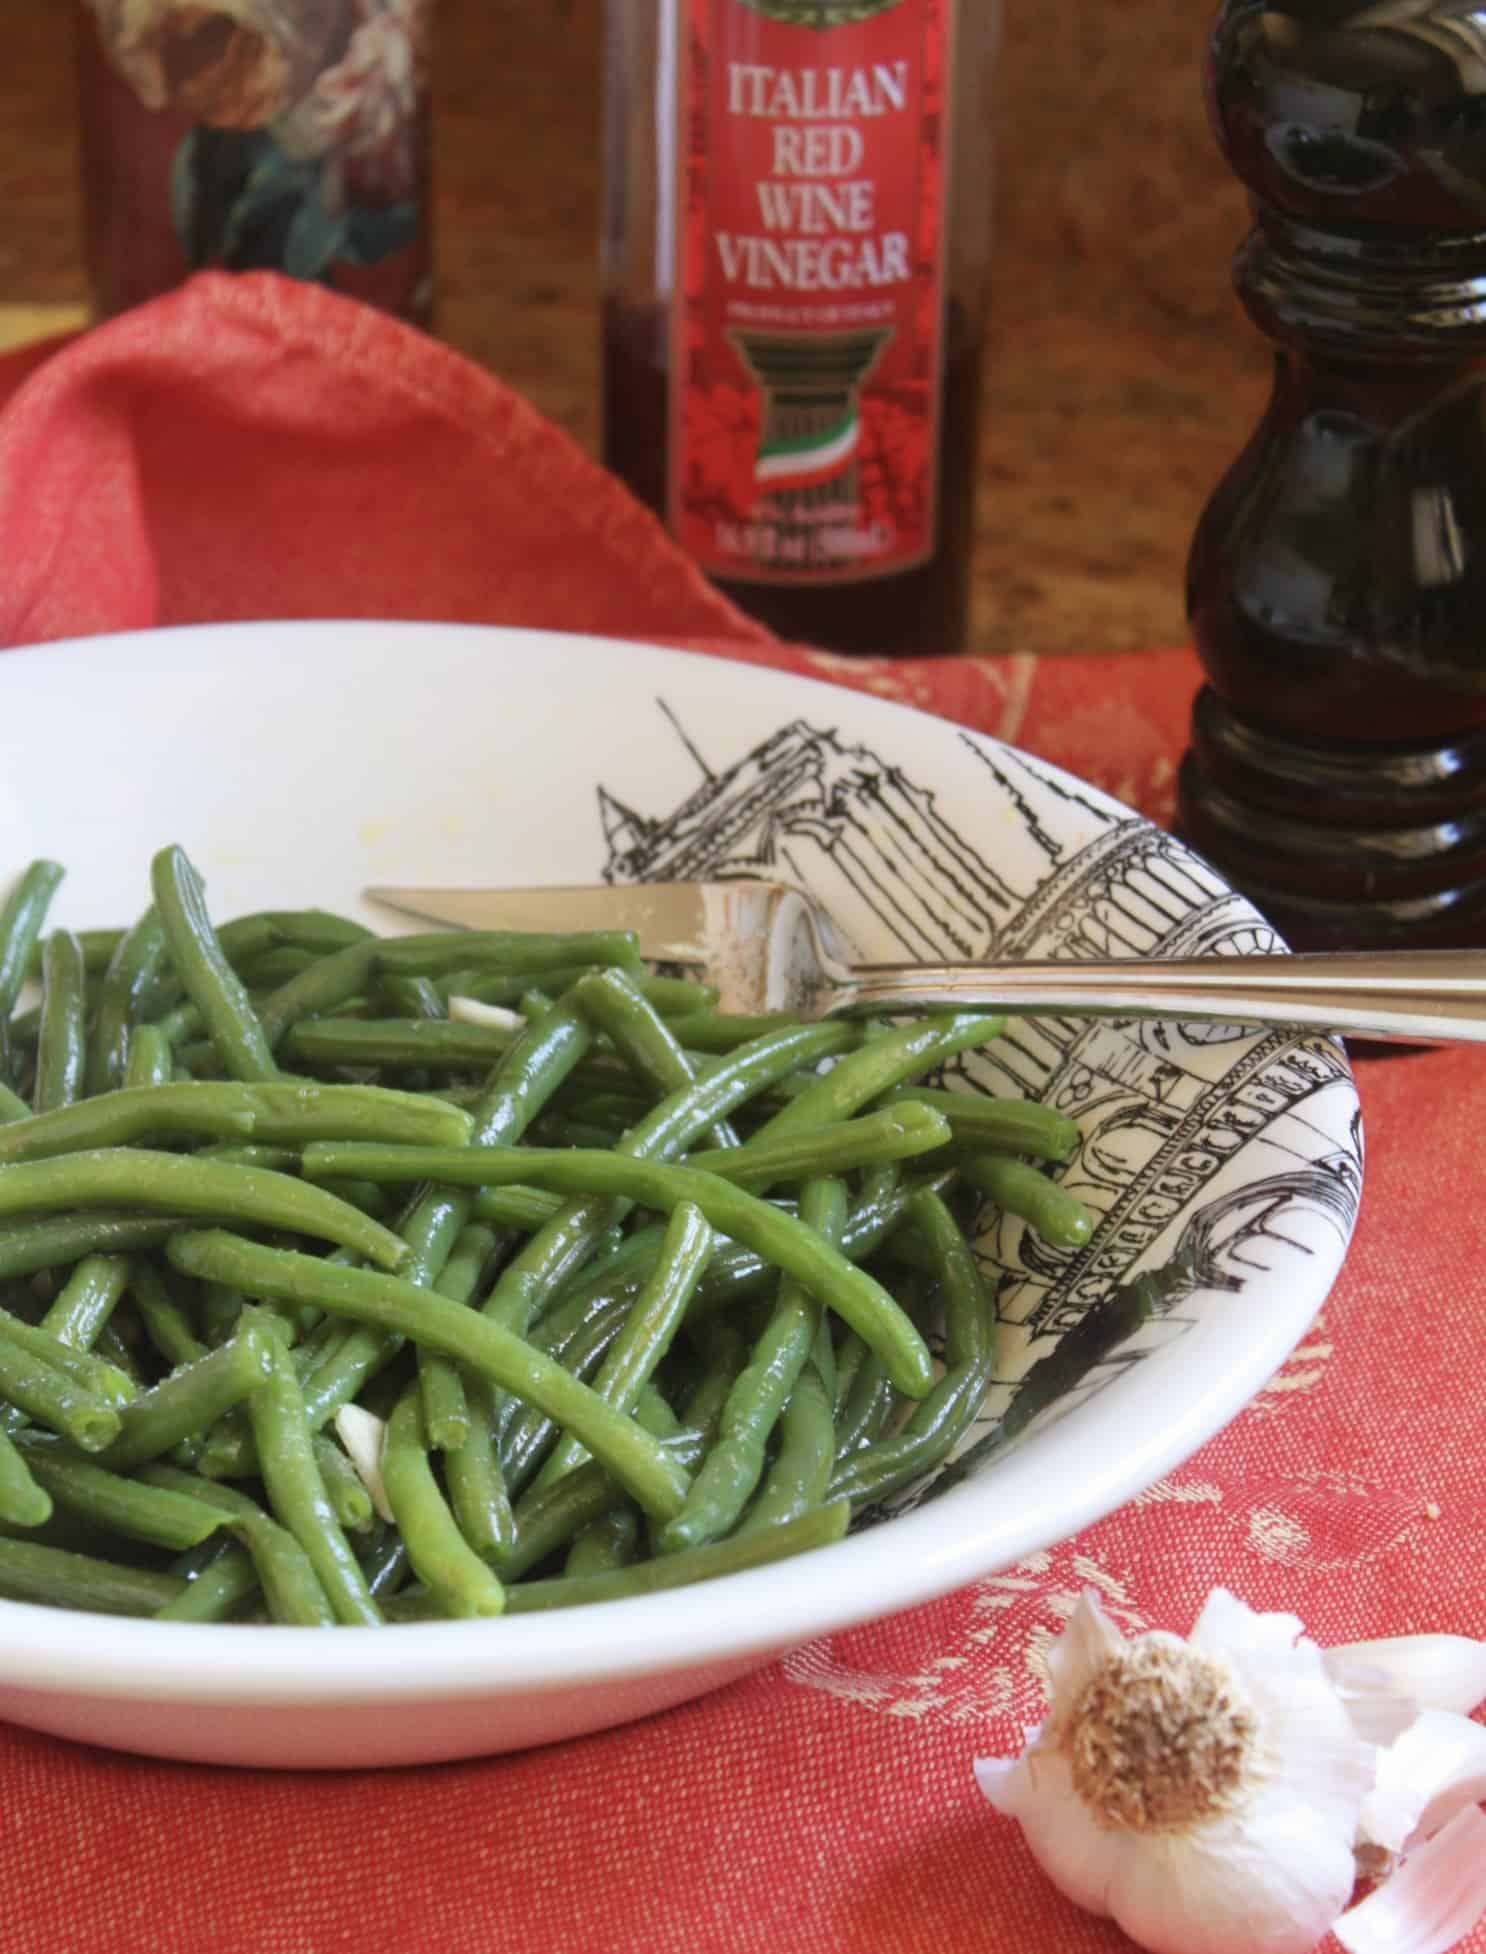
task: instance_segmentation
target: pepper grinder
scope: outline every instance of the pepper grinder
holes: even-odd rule
[[[1298,946],[1348,949],[1408,943],[1486,945],[1486,13],[1459,0],[1226,0],[1216,19],[1207,68],[1210,113],[1224,154],[1250,192],[1255,227],[1238,252],[1234,282],[1248,314],[1277,347],[1273,394],[1259,428],[1210,500],[1195,534],[1188,566],[1188,613],[1207,681],[1196,701],[1178,801],[1178,828]]]

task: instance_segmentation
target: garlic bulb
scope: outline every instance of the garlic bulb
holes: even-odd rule
[[[1256,1614],[1226,1591],[1212,1593],[1188,1641],[1156,1631],[1127,1642],[1086,1591],[1049,1659],[1051,1704],[1019,1758],[978,1760],[976,1776],[989,1802],[1021,1823],[1033,1853],[1061,1890],[1092,1912],[1112,1917],[1151,1954],[1305,1954],[1342,1916],[1359,1874],[1390,1870],[1398,1854],[1442,1826],[1486,1790],[1486,1734],[1454,1707],[1481,1672],[1481,1647],[1458,1638],[1422,1638],[1451,1648],[1449,1661],[1412,1660],[1405,1644],[1378,1643],[1321,1653],[1290,1614]],[[1428,1702],[1435,1671],[1448,1709]],[[1486,1910],[1485,1868],[1476,1906]]]

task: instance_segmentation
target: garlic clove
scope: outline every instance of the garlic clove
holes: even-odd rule
[[[1358,1830],[1363,1843],[1398,1855],[1440,1830],[1459,1810],[1486,1799],[1486,1728],[1451,1711],[1424,1711],[1413,1725],[1380,1757],[1377,1779],[1362,1809]]]
[[[1111,1913],[1127,1935],[1153,1954],[1301,1954],[1309,1954],[1351,1895],[1356,1877],[1352,1855],[1329,1818],[1305,1811],[1286,1790],[1265,1800],[1266,1809],[1206,1828],[1200,1834],[1158,1842],[1122,1860],[1111,1893]]]
[[[1360,1642],[1334,1647],[1327,1652],[1327,1663],[1344,1669],[1359,1664],[1385,1672],[1399,1690],[1413,1696],[1421,1707],[1467,1714],[1486,1698],[1486,1643],[1462,1636],[1431,1634]]]
[[[460,995],[450,995],[447,1007],[448,1016],[451,1021],[516,1032],[524,1029],[527,1021],[523,1015],[503,1007]]]
[[[348,1404],[338,1409],[334,1416],[335,1427],[353,1467],[365,1486],[376,1511],[384,1520],[393,1521],[395,1517],[388,1501],[381,1471],[381,1459],[386,1430],[384,1421],[358,1405]]]
[[[1325,1671],[1348,1713],[1357,1734],[1366,1742],[1383,1748],[1392,1744],[1416,1721],[1422,1707],[1411,1694],[1401,1689],[1387,1670],[1360,1660],[1338,1661],[1333,1651],[1323,1656]]]
[[[1473,1805],[1462,1809],[1435,1837],[1416,1849],[1392,1876],[1333,1923],[1332,1932],[1347,1954],[1443,1954],[1468,1932],[1486,1911],[1486,1817]]]
[[[1036,1862],[1059,1889],[1086,1911],[1106,1917],[1111,1911],[1109,1894],[1127,1845],[1119,1831],[1099,1827],[1075,1794],[1068,1760],[1059,1751],[1032,1748],[1020,1760],[978,1760],[975,1773],[985,1795],[998,1810],[1017,1819]]]

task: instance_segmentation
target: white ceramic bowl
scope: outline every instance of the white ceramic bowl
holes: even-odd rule
[[[987,737],[828,685],[683,654],[556,635],[417,625],[351,623],[220,627],[102,639],[0,656],[2,878],[39,853],[69,865],[56,917],[76,927],[128,920],[143,904],[153,849],[178,840],[206,873],[213,913],[322,904],[393,926],[358,900],[366,883],[512,884],[754,873],[794,879],[821,897],[867,957],[1260,953],[1277,946],[1254,912],[1173,841],[1099,792]],[[1359,1106],[1335,1042],[1165,1025],[1024,1021],[996,1048],[959,1069],[961,1084],[995,1093],[1039,1093],[1077,1117],[1085,1139],[1065,1178],[1101,1216],[1084,1251],[1053,1254],[1005,1223],[980,1244],[997,1281],[1005,1363],[985,1424],[1010,1402],[1023,1376],[1137,1271],[1164,1270],[1162,1312],[1069,1384],[1011,1448],[975,1463],[959,1485],[900,1497],[889,1518],[815,1554],[686,1591],[533,1617],[364,1632],[160,1625],[0,1603],[0,1716],[93,1743],[187,1759],[285,1767],[394,1765],[503,1751],[599,1729],[689,1699],[818,1634],[938,1596],[1076,1532],[1173,1468],[1229,1419],[1286,1358],[1326,1296],[1344,1255],[1360,1187]]]

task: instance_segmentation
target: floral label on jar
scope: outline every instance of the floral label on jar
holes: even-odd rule
[[[82,49],[84,177],[90,265],[101,310],[113,313],[209,265],[234,270],[269,269],[328,283],[416,319],[428,313],[426,64],[433,0],[86,0],[94,22]]]
[[[684,0],[677,68],[676,286],[670,415],[669,524],[685,548],[713,575],[741,582],[834,583],[896,574],[934,555],[944,332],[944,176],[949,140],[946,76],[953,50],[957,0]]]

